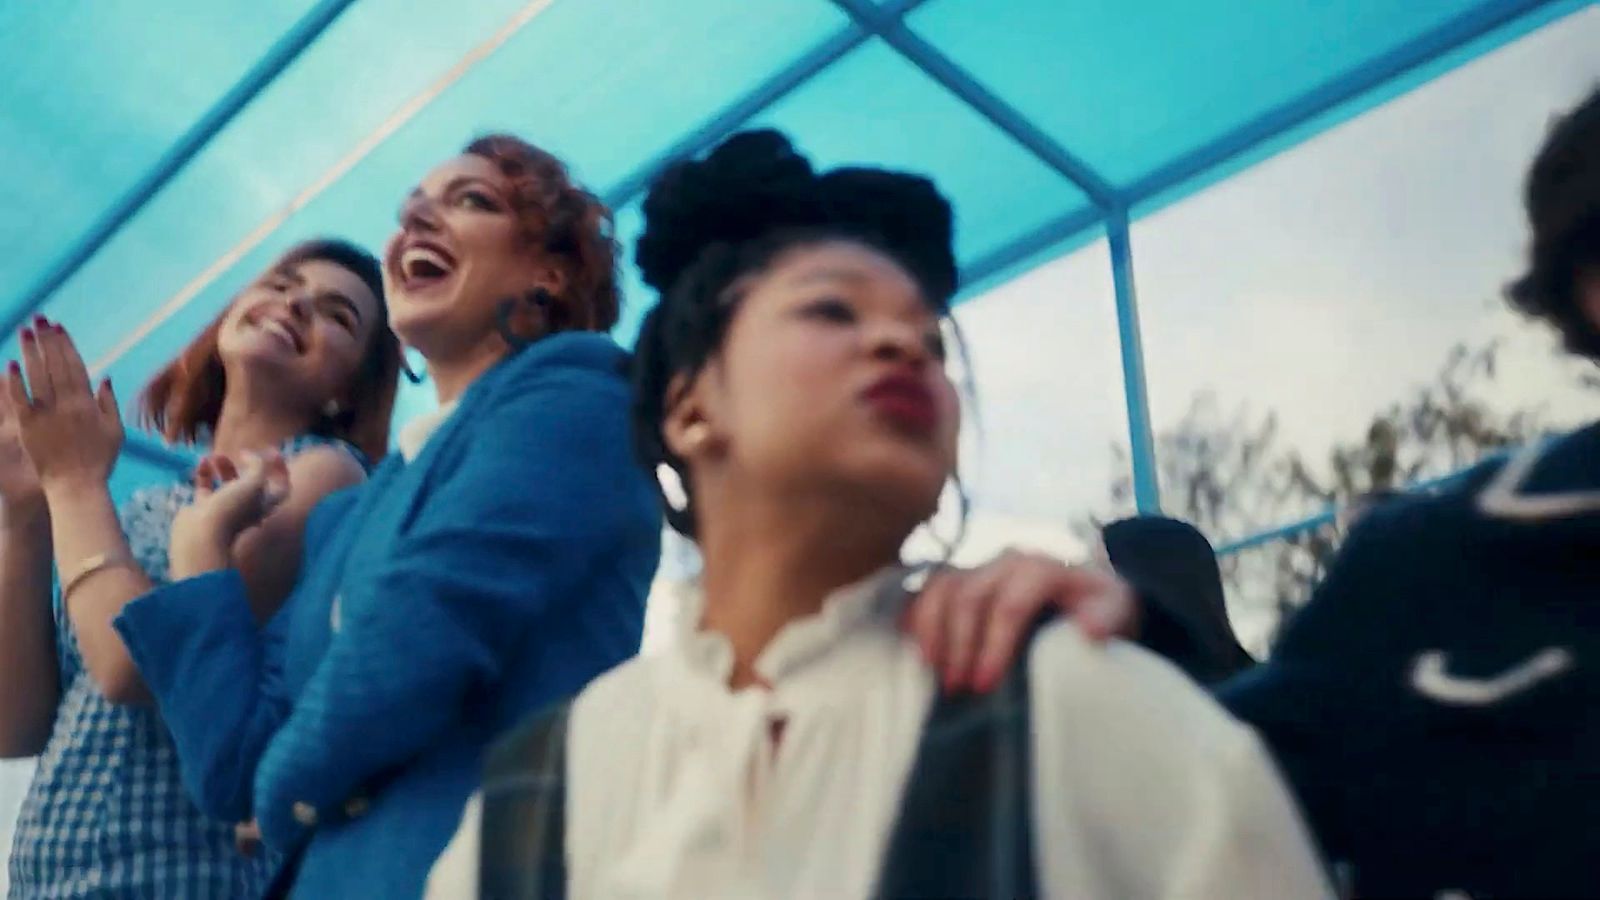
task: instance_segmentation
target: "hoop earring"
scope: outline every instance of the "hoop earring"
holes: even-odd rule
[[[526,337],[516,334],[511,326],[510,319],[517,310],[519,304],[525,304],[545,313],[547,321],[553,298],[547,290],[541,287],[533,290],[523,295],[502,301],[497,311],[497,330],[513,352],[519,351],[543,337],[543,333],[533,337]]]
[[[969,515],[971,510],[971,501],[959,473],[954,473],[951,479],[956,491],[958,503],[958,519],[956,533],[950,540],[946,540],[933,531],[931,523],[925,523],[932,538],[940,545],[942,552],[941,558],[935,565],[936,569],[950,565],[955,554],[964,540],[967,531]]]

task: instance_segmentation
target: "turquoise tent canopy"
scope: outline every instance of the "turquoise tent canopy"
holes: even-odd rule
[[[1111,250],[1136,497],[1144,510],[1159,504],[1141,355],[1130,222],[1525,33],[1591,4],[1574,0],[1266,0],[1248,3],[1164,0],[482,0],[461,4],[408,0],[61,0],[0,4],[0,239],[0,314],[8,335],[37,312],[68,324],[94,367],[122,385],[124,399],[222,308],[238,288],[284,247],[311,234],[338,233],[378,247],[392,227],[397,202],[430,165],[486,130],[514,130],[570,161],[578,175],[613,205],[624,245],[638,232],[640,194],[660,167],[751,124],[783,127],[823,163],[870,163],[928,172],[955,201],[966,297],[1103,235]],[[185,464],[185,455],[134,435],[118,478],[124,487]],[[626,344],[652,299],[628,267],[626,312],[616,336]],[[397,424],[433,402],[425,384],[404,389]]]

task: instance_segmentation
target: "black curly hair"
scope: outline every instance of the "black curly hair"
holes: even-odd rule
[[[1568,350],[1600,363],[1600,327],[1585,314],[1578,295],[1580,274],[1587,269],[1600,270],[1600,86],[1576,107],[1554,123],[1527,176],[1524,201],[1532,233],[1528,270],[1506,289],[1511,304],[1528,315],[1548,321],[1558,329]]]
[[[842,238],[859,242],[893,258],[912,276],[935,311],[946,316],[959,281],[952,246],[952,207],[928,179],[905,173],[869,168],[841,168],[818,174],[784,135],[772,130],[755,130],[731,136],[703,160],[678,163],[665,171],[653,184],[642,206],[646,224],[637,244],[637,262],[646,284],[658,291],[661,299],[642,324],[631,366],[634,386],[633,417],[637,455],[651,473],[664,464],[678,475],[688,500],[681,510],[664,500],[666,520],[678,533],[695,535],[692,489],[685,462],[667,449],[662,434],[669,386],[677,376],[694,377],[719,348],[738,303],[744,276],[764,270],[781,254],[797,246]]]

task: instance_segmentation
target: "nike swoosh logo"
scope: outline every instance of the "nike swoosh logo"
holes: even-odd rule
[[[1444,651],[1432,650],[1419,654],[1414,661],[1410,684],[1419,694],[1443,704],[1458,706],[1489,706],[1503,701],[1572,668],[1574,661],[1571,651],[1563,647],[1548,647],[1496,676],[1484,680],[1454,676],[1447,671],[1447,658]]]

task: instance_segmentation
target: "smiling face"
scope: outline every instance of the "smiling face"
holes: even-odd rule
[[[556,293],[560,285],[559,273],[531,247],[512,203],[512,185],[494,162],[476,154],[465,154],[443,163],[427,175],[407,200],[400,214],[400,228],[389,241],[384,258],[384,275],[391,325],[402,340],[430,358],[445,357],[475,348],[497,333],[501,305],[541,287]]]
[[[956,468],[959,408],[955,391],[945,371],[940,319],[915,281],[894,260],[860,243],[829,239],[784,250],[766,269],[748,276],[722,347],[667,415],[667,436],[677,454],[689,461],[696,484],[716,477],[779,491],[825,491],[868,509],[907,534],[934,513],[941,490]],[[696,429],[716,440],[695,440]]]
[[[307,409],[319,409],[331,400],[347,406],[353,399],[345,396],[368,347],[380,318],[379,300],[358,275],[343,266],[320,258],[277,263],[241,293],[232,304],[217,333],[217,351],[226,371],[245,369],[267,376],[274,387],[302,401]]]

